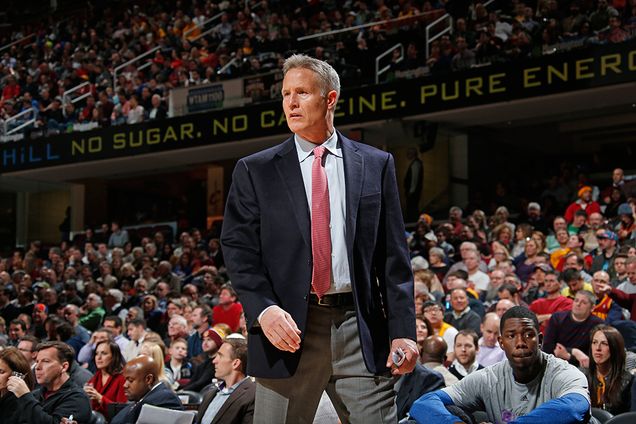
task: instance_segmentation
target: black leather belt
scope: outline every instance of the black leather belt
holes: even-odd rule
[[[317,294],[311,293],[309,295],[309,304],[316,305],[326,307],[345,307],[354,306],[353,295],[350,291],[349,293],[345,293],[327,294],[322,296],[322,298],[318,298]]]

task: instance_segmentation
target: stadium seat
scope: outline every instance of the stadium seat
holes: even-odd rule
[[[176,392],[177,396],[183,396],[187,395],[188,397],[188,401],[184,403],[193,404],[201,404],[203,399],[203,396],[198,392],[187,390],[181,390]]]
[[[633,424],[636,420],[636,412],[629,412],[618,415],[617,415],[605,422],[607,423],[604,424]]]
[[[600,408],[594,408],[594,406],[591,410],[592,416],[598,420],[601,424],[605,423],[609,420],[615,416],[613,415],[607,411]]]
[[[106,424],[107,421],[106,420],[104,416],[100,413],[93,410],[91,416],[91,424]]]

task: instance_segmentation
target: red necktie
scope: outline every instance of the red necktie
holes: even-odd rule
[[[312,279],[312,286],[317,296],[320,298],[330,289],[331,261],[330,211],[330,205],[327,176],[324,168],[322,164],[322,159],[326,149],[320,145],[313,150],[314,156],[314,161],[312,165],[312,218],[311,227],[313,266]]]

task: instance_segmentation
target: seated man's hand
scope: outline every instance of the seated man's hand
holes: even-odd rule
[[[557,343],[555,348],[554,351],[554,355],[559,358],[569,361],[571,355],[567,350],[563,344]]]
[[[265,335],[272,344],[280,350],[294,353],[299,349],[301,340],[300,333],[301,333],[291,315],[278,306],[273,306],[266,310],[261,317],[259,323]]]

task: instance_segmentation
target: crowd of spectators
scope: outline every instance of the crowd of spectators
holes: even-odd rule
[[[466,217],[460,207],[451,207],[447,220],[435,220],[423,213],[414,231],[407,235],[415,281],[415,307],[417,314],[417,338],[423,369],[437,371],[443,382],[418,387],[423,392],[455,383],[471,373],[507,359],[498,342],[500,317],[513,306],[525,306],[537,315],[544,338],[542,350],[581,368],[594,385],[604,384],[613,389],[592,393],[592,405],[618,414],[632,408],[628,395],[636,362],[636,200],[622,170],[617,168],[602,189],[589,185],[577,185],[562,214],[549,219],[543,214],[543,202],[528,202],[525,213],[512,217],[505,206],[498,207],[492,216],[476,209]],[[218,350],[227,337],[246,337],[247,331],[242,305],[226,276],[220,241],[196,229],[181,233],[175,242],[162,231],[137,241],[116,223],[97,233],[90,229],[80,237],[46,249],[38,242],[32,242],[26,251],[18,250],[0,261],[0,344],[27,351],[33,365],[37,343],[60,341],[73,348],[75,367],[74,376],[92,401],[94,409],[108,415],[108,403],[126,402],[122,392],[113,391],[106,395],[100,379],[90,375],[108,376],[142,353],[163,365],[157,377],[172,389],[205,392],[215,376]],[[121,362],[110,367],[104,357],[121,354]],[[616,367],[627,374],[608,373]]]
[[[265,73],[280,68],[281,61],[292,52],[301,51],[331,63],[340,74],[345,87],[374,82],[374,58],[399,42],[406,47],[402,61],[398,51],[392,58],[392,76],[416,76],[408,71],[417,69],[433,73],[441,73],[504,60],[517,59],[550,52],[557,43],[570,42],[576,44],[620,42],[633,35],[636,22],[636,5],[633,0],[599,1],[541,1],[536,11],[532,3],[495,1],[487,7],[481,2],[398,0],[330,2],[200,1],[122,1],[106,3],[107,9],[87,8],[83,13],[59,22],[44,21],[19,28],[1,42],[5,45],[29,35],[33,36],[4,50],[0,62],[0,120],[33,108],[32,112],[10,121],[8,131],[34,118],[27,131],[37,128],[48,135],[77,129],[138,122],[166,117],[169,91],[173,88]],[[425,58],[426,26],[448,11],[454,18],[453,31],[431,43],[429,56]],[[382,21],[390,22],[301,41],[297,40],[302,37]],[[151,50],[149,57],[120,68],[114,78],[116,68]],[[63,96],[66,91],[86,82],[90,83],[71,95]],[[70,100],[86,95],[76,104]]]

